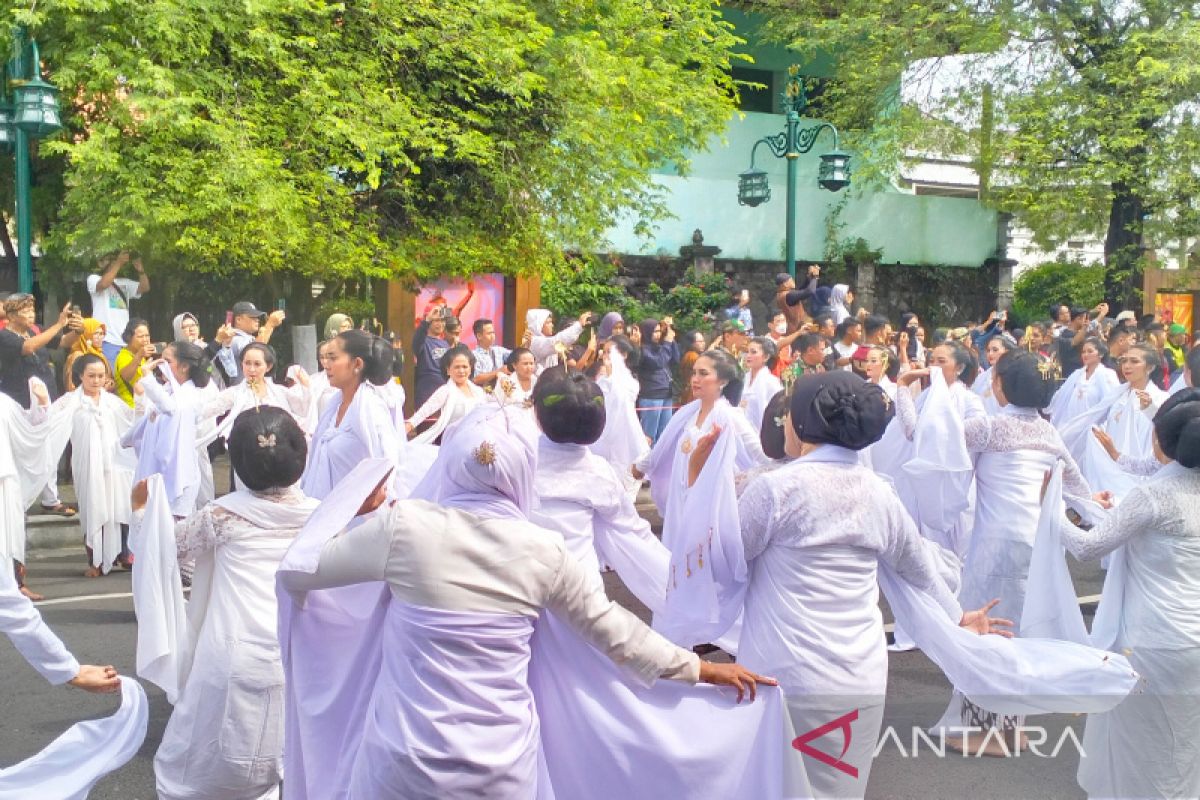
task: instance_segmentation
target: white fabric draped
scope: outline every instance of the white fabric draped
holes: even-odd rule
[[[635,499],[641,486],[640,480],[633,479],[628,467],[646,456],[650,448],[637,416],[636,406],[640,385],[628,368],[621,353],[614,347],[609,352],[611,375],[600,377],[597,382],[604,396],[606,416],[605,427],[599,439],[589,447],[592,452],[608,461],[617,470],[626,491]]]
[[[695,427],[701,401],[694,401],[681,409],[673,418],[649,455],[646,473],[651,481],[651,491],[664,519],[663,542],[672,553],[664,612],[654,616],[654,628],[682,647],[715,641],[729,633],[739,614],[748,573],[741,541],[733,474],[765,462],[760,445],[756,451],[746,445],[750,441],[757,445],[757,438],[743,415],[722,398],[712,407],[702,429]],[[697,440],[718,425],[722,429],[710,456],[694,485],[688,486],[688,460]],[[736,647],[736,636],[732,637],[731,646]]]
[[[749,375],[740,405],[744,410],[748,420],[755,431],[760,433],[763,423],[763,414],[769,402],[783,387],[781,381],[764,366],[756,375]]]
[[[1082,744],[1086,757],[1081,759],[1077,780],[1091,797],[1200,797],[1200,761],[1190,732],[1200,727],[1200,700],[1196,690],[1200,667],[1200,626],[1194,612],[1200,596],[1196,575],[1200,573],[1200,473],[1172,462],[1165,466],[1113,510],[1093,515],[1100,522],[1090,531],[1080,531],[1058,516],[1056,529],[1043,529],[1033,567],[1049,572],[1066,573],[1062,542],[1086,559],[1111,553],[1111,560],[1090,636],[1086,633],[1079,607],[1045,592],[1027,599],[1048,622],[1046,632],[1087,640],[1096,646],[1123,650],[1144,681],[1141,689],[1110,710],[1099,709],[1088,717]]]
[[[1077,369],[1068,377],[1055,393],[1048,410],[1051,423],[1061,429],[1071,420],[1087,412],[1102,402],[1107,395],[1120,385],[1120,380],[1115,371],[1101,364],[1096,367],[1093,373],[1089,376],[1086,368]]]
[[[184,800],[221,797],[230,800],[255,800],[274,790],[282,775],[283,719],[283,675],[276,632],[277,610],[273,579],[278,564],[298,530],[304,525],[317,503],[289,489],[270,496],[241,491],[226,495],[180,524],[197,562],[188,609],[188,662],[179,669],[185,680],[154,761],[158,796],[164,800]]]
[[[129,538],[130,549],[136,553],[132,579],[135,612],[138,624],[136,652],[136,671],[139,676],[156,684],[165,692],[170,703],[175,705],[186,676],[186,670],[191,658],[189,632],[175,543],[175,523],[169,494],[161,475],[155,474],[147,478],[148,498],[140,519],[135,519]]]
[[[433,444],[446,428],[466,415],[486,398],[486,394],[482,388],[470,382],[465,385],[471,396],[466,395],[453,381],[448,381],[435,391],[421,408],[416,410],[408,422],[415,427],[436,412],[438,416],[431,426],[411,439],[413,444]]]
[[[1145,459],[1153,456],[1152,437],[1154,412],[1167,399],[1167,394],[1150,382],[1145,389],[1153,403],[1146,409],[1141,409],[1137,395],[1128,384],[1117,386],[1097,405],[1066,423],[1061,429],[1062,437],[1084,476],[1094,489],[1111,491],[1118,502],[1136,486],[1144,483],[1144,478],[1122,470],[1098,442],[1090,428],[1098,425],[1111,437],[1118,452],[1132,459]]]
[[[363,384],[356,391],[342,420],[337,420],[342,395],[338,390],[326,407],[313,434],[301,487],[306,495],[320,500],[328,496],[334,486],[365,458],[385,457],[394,467],[399,467],[403,436],[398,436],[389,405],[369,384]]]
[[[132,427],[133,410],[113,394],[102,391],[97,399],[88,398],[81,387],[55,400],[49,412],[48,458],[55,464],[69,440],[72,446],[71,463],[80,521],[86,543],[92,550],[92,565],[107,574],[121,551],[121,525],[131,523],[130,496],[137,459],[132,449],[121,446],[121,439]]]
[[[144,376],[138,384],[144,389],[144,402],[152,407],[122,438],[122,445],[136,449],[138,457],[134,478],[135,483],[155,474],[161,475],[172,513],[178,517],[185,517],[198,507],[206,493],[202,485],[206,473],[211,487],[211,469],[198,438],[196,412],[203,399],[200,392],[190,380],[179,385],[163,364],[160,368],[168,377],[167,387],[160,386],[152,375]]]
[[[139,749],[145,738],[148,719],[148,705],[140,683],[129,678],[121,678],[121,707],[110,717],[77,723],[36,754],[18,764],[0,769],[0,800],[28,800],[32,798],[63,798],[67,800],[84,800],[91,788],[101,777],[125,764]],[[20,594],[10,568],[5,564],[0,570],[0,632],[6,635],[29,664],[52,684],[65,684],[79,673],[80,665],[60,640],[46,625],[29,599]]]
[[[49,429],[44,425],[45,411],[39,408],[28,412],[6,395],[0,393],[0,562],[11,558],[24,563],[26,537],[24,513],[54,473],[58,461],[51,463],[46,445]]]
[[[0,770],[0,800],[29,800],[33,798],[53,798],[57,800],[86,800],[93,786],[105,775],[125,765],[139,750],[145,739],[148,723],[148,703],[143,690],[138,682],[128,677],[121,677],[121,704],[115,713],[107,717],[74,724],[41,751],[20,763]]]
[[[991,366],[980,371],[971,388],[974,393],[979,396],[984,410],[988,415],[998,414],[1001,407],[995,397],[993,390],[993,374]]]

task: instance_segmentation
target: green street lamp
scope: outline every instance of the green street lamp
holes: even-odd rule
[[[24,28],[18,27],[14,33],[13,56],[4,67],[4,79],[0,87],[0,148],[6,151],[11,148],[15,159],[15,188],[18,249],[18,286],[20,292],[31,292],[33,287],[32,257],[31,253],[32,235],[30,140],[51,135],[62,128],[57,88],[43,80],[40,74],[40,55],[36,41],[27,38]]]
[[[739,174],[738,189],[738,201],[740,205],[755,207],[770,200],[771,194],[766,172],[755,167],[755,156],[760,145],[766,145],[776,158],[787,158],[786,237],[786,257],[788,274],[795,278],[797,161],[800,155],[811,151],[819,135],[827,129],[833,134],[834,149],[820,156],[818,183],[824,189],[835,192],[850,185],[849,154],[839,149],[839,136],[836,128],[830,123],[821,123],[804,129],[800,125],[800,114],[806,104],[804,89],[796,67],[789,68],[789,79],[784,95],[784,103],[787,108],[785,131],[759,139],[752,147],[750,168]]]

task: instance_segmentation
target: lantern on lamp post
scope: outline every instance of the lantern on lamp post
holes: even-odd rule
[[[759,139],[752,147],[750,168],[739,174],[738,189],[738,201],[740,205],[755,207],[770,200],[771,195],[767,173],[755,167],[755,156],[759,145],[766,145],[773,155],[787,160],[786,237],[786,258],[788,275],[795,278],[797,161],[800,155],[811,151],[820,133],[828,129],[833,135],[834,149],[820,156],[818,183],[822,188],[836,192],[850,185],[849,154],[839,149],[839,136],[835,125],[823,122],[805,129],[800,126],[800,114],[806,104],[804,89],[796,67],[789,68],[789,79],[784,95],[784,103],[787,109],[785,131]]]
[[[15,185],[18,261],[18,290],[31,293],[33,286],[32,257],[31,253],[32,231],[30,141],[51,135],[62,128],[61,114],[58,99],[59,89],[41,78],[40,54],[36,41],[27,40],[24,29],[19,27],[15,34],[14,55],[5,66],[3,84],[0,88],[0,148],[13,150],[15,162]]]

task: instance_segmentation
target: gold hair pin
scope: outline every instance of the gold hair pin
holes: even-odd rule
[[[277,444],[277,440],[276,435],[274,433],[267,435],[263,435],[261,434],[257,436],[257,443],[260,448],[274,448]]]
[[[485,466],[490,466],[496,461],[496,453],[495,446],[488,441],[484,441],[472,451],[472,455],[478,464]]]

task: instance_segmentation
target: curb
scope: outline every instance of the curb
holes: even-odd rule
[[[34,514],[26,516],[26,551],[33,551],[72,549],[83,551],[83,533],[77,517],[69,518],[53,515]]]

